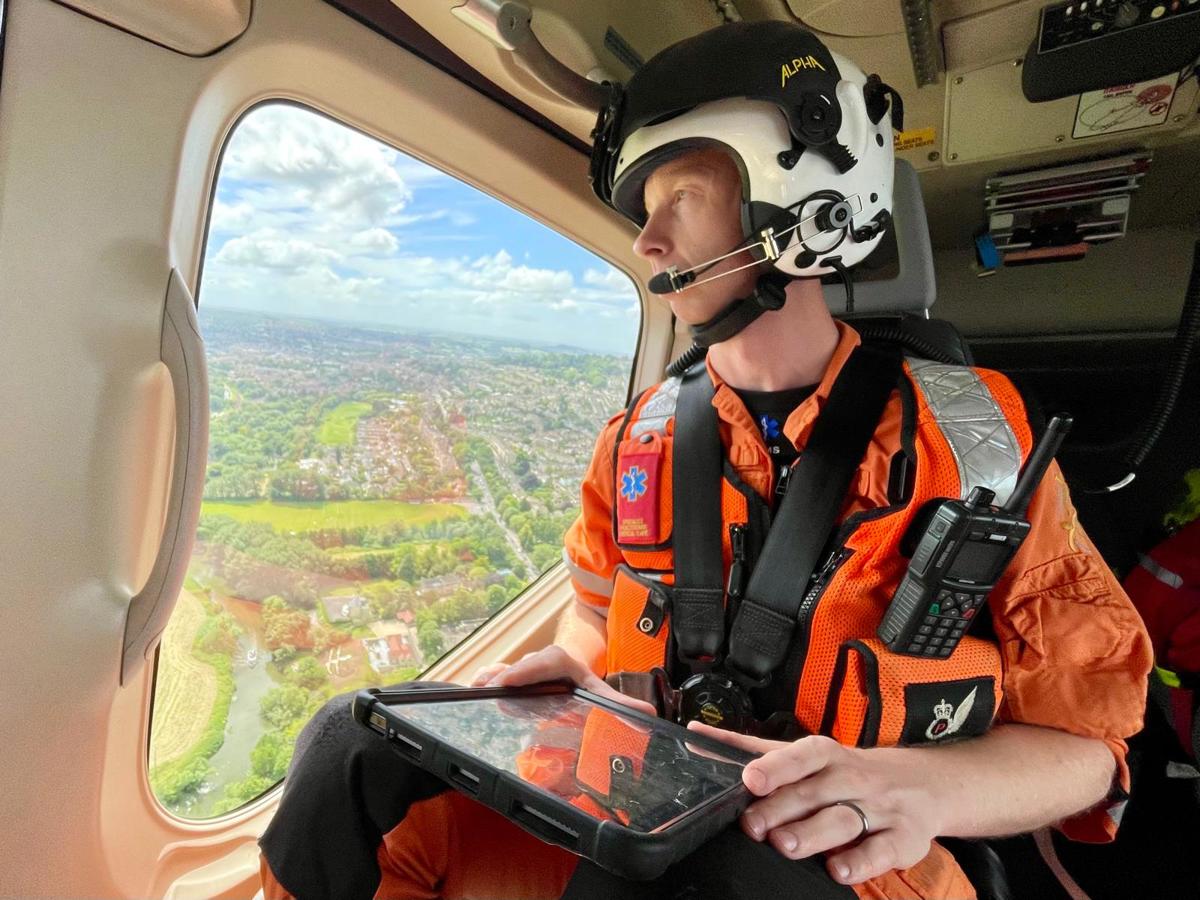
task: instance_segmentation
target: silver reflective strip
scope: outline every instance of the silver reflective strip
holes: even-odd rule
[[[954,455],[959,470],[961,498],[966,498],[973,487],[984,486],[995,492],[997,505],[1004,505],[1014,489],[1022,462],[1020,446],[1005,415],[988,388],[970,367],[948,365],[910,358],[909,367]]]
[[[1180,589],[1183,584],[1183,577],[1165,568],[1149,557],[1143,554],[1138,554],[1138,563],[1158,580],[1174,589]]]
[[[630,428],[630,437],[636,437],[644,432],[656,431],[665,435],[667,422],[675,413],[681,381],[681,377],[673,377],[659,384],[639,412],[637,419]]]
[[[605,579],[588,570],[582,568],[573,562],[564,547],[563,554],[563,560],[571,576],[583,589],[600,596],[611,597],[613,585],[611,580]],[[606,615],[607,607],[600,607],[580,598],[580,602]]]

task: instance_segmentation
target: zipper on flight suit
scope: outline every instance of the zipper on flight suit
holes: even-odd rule
[[[746,523],[734,523],[729,526],[729,530],[732,552],[732,558],[726,586],[726,594],[730,602],[740,601],[743,596],[746,582],[748,560],[747,555],[747,534],[748,528]]]

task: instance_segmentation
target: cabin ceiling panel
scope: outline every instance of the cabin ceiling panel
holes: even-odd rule
[[[202,57],[214,52],[238,38],[249,25],[253,0],[139,0],[55,0],[63,5],[117,28],[183,54]]]

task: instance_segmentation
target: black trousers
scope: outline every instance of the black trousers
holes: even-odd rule
[[[299,900],[371,900],[381,880],[376,854],[383,837],[403,820],[410,806],[450,788],[397,753],[390,744],[351,718],[351,693],[332,698],[301,732],[278,811],[259,843],[274,876]],[[806,900],[854,899],[854,890],[831,881],[819,860],[788,861],[769,846],[751,841],[733,827],[650,883],[628,882],[582,860],[562,897],[572,900],[662,898],[730,900],[759,900],[777,893]]]

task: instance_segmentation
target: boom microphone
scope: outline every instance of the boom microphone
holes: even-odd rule
[[[696,277],[694,271],[688,270],[681,274],[672,267],[652,277],[648,283],[649,290],[653,293],[659,295],[678,292],[691,283]]]

